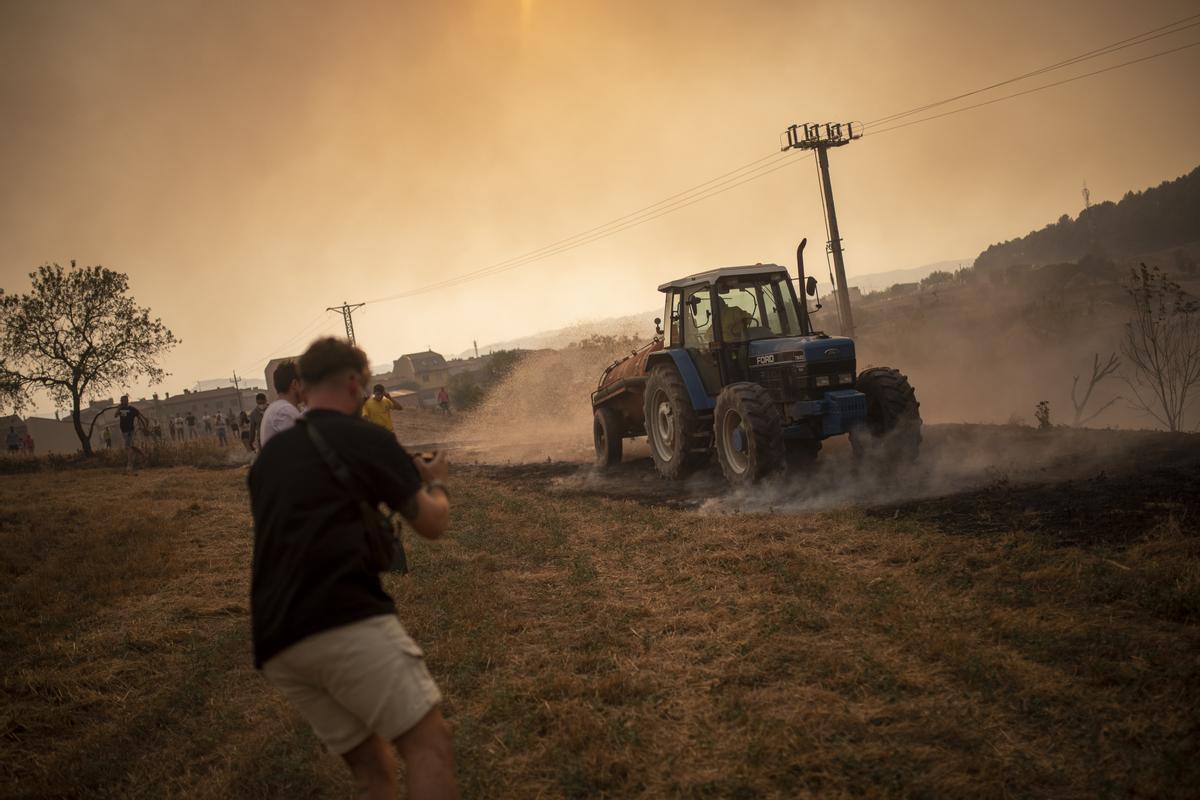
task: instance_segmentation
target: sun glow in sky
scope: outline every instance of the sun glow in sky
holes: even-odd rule
[[[980,4],[941,0],[828,4],[583,0],[565,3],[453,0],[438,3],[178,2],[64,2],[0,4],[0,288],[23,291],[27,273],[45,261],[99,263],[130,274],[133,293],[184,340],[166,360],[168,392],[237,370],[258,375],[265,357],[297,350],[311,335],[342,330],[328,306],[394,295],[540,248],[776,151],[779,133],[793,122],[876,118],[1035,68],[1196,12],[1191,0],[1130,5],[1122,0]],[[1176,177],[1200,164],[1200,97],[1195,90],[1200,47],[1101,77],[861,141],[830,154],[848,268],[851,276],[964,257],[1079,210],[1085,179],[1096,202]],[[820,241],[823,225],[812,161],[805,161],[598,242],[487,279],[364,308],[354,316],[359,339],[376,364],[428,346],[448,354],[562,325],[654,309],[659,282],[717,264],[789,262],[799,237]],[[1162,42],[1164,47],[1197,38],[1194,31]]]

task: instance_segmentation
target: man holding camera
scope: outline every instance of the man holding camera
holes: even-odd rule
[[[457,798],[450,733],[440,711],[441,695],[425,665],[422,651],[400,625],[394,603],[380,583],[379,519],[371,517],[380,503],[399,511],[420,536],[440,538],[449,525],[449,498],[442,481],[449,475],[444,453],[428,461],[410,458],[393,435],[359,417],[370,377],[365,353],[343,341],[330,338],[315,341],[299,359],[298,370],[306,392],[308,411],[298,424],[271,437],[250,471],[249,484],[255,528],[251,597],[255,665],[298,709],[328,749],[344,758],[363,797],[395,797],[396,784],[394,747],[405,762],[409,798]]]

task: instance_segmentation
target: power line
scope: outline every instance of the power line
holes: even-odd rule
[[[380,303],[414,296],[502,273],[582,246],[654,220],[762,177],[790,165],[799,159],[774,155],[757,160],[760,166],[740,173],[715,183],[699,193],[683,196],[665,205],[661,202],[646,208],[656,208],[652,213],[632,214],[624,216],[625,221],[613,226],[599,226],[589,235],[579,234],[561,241],[565,244],[549,245],[520,256],[466,273],[399,293],[366,301],[368,303]],[[776,163],[762,164],[772,158]]]
[[[327,319],[326,312],[323,311],[303,326],[300,331],[294,334],[269,351],[255,363],[248,362],[244,365],[243,372],[257,370],[261,364],[269,360],[293,342],[314,330],[323,322]]]
[[[971,110],[1069,83],[1168,55],[1200,45],[1200,40],[1194,42],[1078,75],[970,105],[942,113],[904,122],[864,134],[864,136],[875,136],[892,131]]]
[[[864,123],[866,127],[887,123],[943,105],[1032,77],[1135,46],[1198,26],[1200,22],[1190,22],[1200,18],[1200,14],[1195,14],[1134,36],[1086,52],[1023,74],[957,95],[900,112],[895,113]]]
[[[738,187],[788,166],[798,159],[776,152],[740,166],[639,209],[532,251],[479,269],[407,291],[365,301],[370,304],[387,302],[443,289],[504,272],[562,253],[643,224]],[[259,362],[268,360],[289,345],[319,327],[322,321],[328,319],[323,312],[307,323],[296,333],[269,351]],[[258,368],[254,365],[247,364],[246,370]]]
[[[689,199],[700,194],[707,196],[718,193],[713,190],[766,167],[763,162],[779,159],[779,152],[768,155],[643,208],[589,229],[520,255],[430,285],[428,289],[439,288],[443,285],[453,285],[465,279],[472,279],[497,273],[592,241],[662,215],[658,213],[669,206],[672,211],[690,204]],[[372,304],[410,296],[412,291],[366,301]]]

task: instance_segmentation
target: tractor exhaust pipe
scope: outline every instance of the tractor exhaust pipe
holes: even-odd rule
[[[809,333],[813,330],[807,302],[808,297],[816,297],[816,310],[820,310],[822,306],[817,295],[817,283],[815,278],[806,277],[804,265],[804,252],[808,239],[803,237],[796,250],[800,303],[803,315],[803,324]]]

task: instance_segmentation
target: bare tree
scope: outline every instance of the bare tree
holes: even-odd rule
[[[1142,264],[1133,270],[1126,289],[1133,303],[1133,316],[1127,324],[1121,348],[1124,356],[1133,371],[1125,380],[1133,394],[1133,407],[1145,412],[1173,432],[1185,429],[1185,416],[1193,390],[1200,389],[1200,305],[1159,269]]]
[[[1106,362],[1102,367],[1099,361],[1099,354],[1095,352],[1093,364],[1092,374],[1082,398],[1077,398],[1080,376],[1074,375],[1071,396],[1074,409],[1074,427],[1079,427],[1094,419],[1110,407],[1120,399],[1119,395],[1110,400],[1096,411],[1085,418],[1084,413],[1096,386],[1106,378],[1115,373],[1120,364],[1120,360],[1115,353],[1111,354]]]
[[[179,342],[171,331],[128,296],[128,276],[100,266],[77,268],[72,260],[69,271],[56,264],[43,266],[30,275],[31,292],[21,295],[0,295],[0,397],[19,409],[29,402],[31,391],[46,391],[57,405],[70,405],[72,420],[85,455],[92,455],[89,431],[85,433],[81,420],[81,403],[86,392],[104,392],[121,383],[144,376],[156,382],[166,376],[155,360]]]

